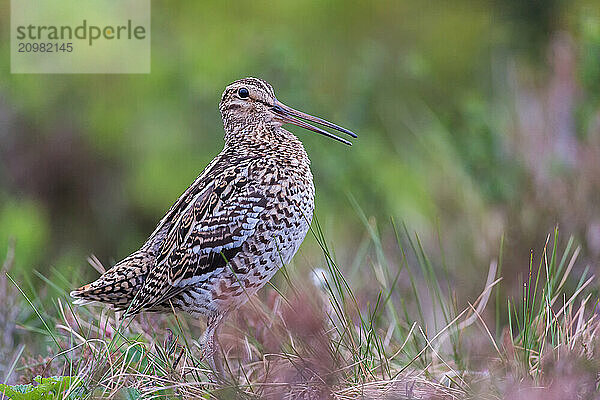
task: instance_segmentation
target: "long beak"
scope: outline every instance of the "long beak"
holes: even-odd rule
[[[283,123],[290,123],[323,135],[341,142],[347,145],[353,145],[350,141],[337,136],[325,130],[307,123],[304,120],[318,124],[347,134],[356,139],[357,135],[351,131],[323,119],[301,112],[283,104],[276,100],[275,103],[271,109],[272,112],[278,116]]]

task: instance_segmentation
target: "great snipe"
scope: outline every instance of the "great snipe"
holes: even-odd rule
[[[214,338],[223,317],[229,310],[242,304],[268,281],[282,265],[289,262],[298,249],[308,231],[314,208],[314,188],[309,159],[302,144],[293,134],[282,128],[282,124],[290,123],[324,135],[346,144],[352,143],[304,121],[316,123],[356,137],[354,133],[327,121],[290,108],[277,100],[270,84],[258,78],[245,78],[232,83],[225,89],[219,106],[225,129],[225,146],[173,205],[141,248],[115,265],[95,281],[70,293],[81,302],[97,301],[109,304],[132,315],[144,310],[169,312],[174,308],[207,317],[207,327],[203,339],[203,352],[212,369],[222,371],[219,358],[215,359],[216,344]]]

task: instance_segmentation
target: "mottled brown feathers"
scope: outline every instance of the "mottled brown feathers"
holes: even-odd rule
[[[271,85],[259,79],[247,78],[232,83],[225,91],[219,107],[225,127],[225,147],[172,206],[143,246],[139,250],[117,264],[95,281],[72,292],[73,296],[82,299],[103,302],[134,313],[144,310],[169,310],[171,306],[194,314],[209,315],[223,313],[236,304],[244,303],[248,295],[262,287],[284,263],[289,262],[307,233],[314,209],[314,189],[307,155],[300,141],[282,127],[269,110],[276,100]],[[250,97],[244,100],[237,94],[242,86],[250,91]]]

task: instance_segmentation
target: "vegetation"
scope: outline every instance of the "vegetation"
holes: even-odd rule
[[[33,379],[38,385],[1,386],[11,398],[20,399],[109,397],[114,398],[298,398],[405,398],[533,398],[545,387],[557,398],[595,398],[600,365],[595,358],[598,329],[597,296],[591,291],[594,278],[584,271],[575,287],[567,288],[579,251],[571,238],[561,250],[557,231],[548,239],[539,257],[531,257],[521,296],[507,299],[507,315],[500,314],[502,263],[492,261],[479,296],[460,308],[446,278],[446,267],[432,264],[421,248],[419,236],[409,234],[404,226],[398,233],[398,263],[388,261],[374,226],[366,226],[372,234],[369,245],[378,258],[363,265],[378,283],[361,287],[367,294],[359,295],[344,276],[317,222],[314,234],[323,251],[323,268],[313,269],[313,283],[302,281],[302,277],[288,269],[279,276],[280,285],[269,287],[260,298],[253,298],[226,328],[220,338],[226,361],[227,381],[217,385],[202,360],[197,340],[202,327],[199,322],[176,315],[146,315],[131,320],[100,307],[72,307],[64,290],[48,280],[55,293],[43,298],[29,298],[16,283],[6,294],[23,297],[21,308],[29,306],[44,329],[36,329],[34,321],[22,328],[36,333],[52,344],[49,357],[25,357],[19,364],[23,348],[13,361],[6,378],[17,374],[22,382]],[[495,333],[500,326],[493,326],[494,319],[510,321],[499,335]],[[52,301],[53,309],[43,309]],[[60,376],[43,379],[39,375]]]
[[[0,260],[5,260],[0,278],[0,384],[6,395],[16,398],[129,398],[272,398],[291,397],[348,399],[386,395],[390,398],[597,398],[598,263],[600,252],[600,7],[598,0],[529,2],[484,0],[344,2],[173,2],[152,1],[152,73],[147,75],[11,75],[8,62],[0,63]],[[279,100],[341,124],[360,134],[352,149],[297,130],[311,157],[317,192],[317,221],[293,262],[228,322],[221,339],[230,368],[226,386],[211,383],[196,342],[204,323],[182,315],[145,315],[130,319],[99,306],[74,307],[67,292],[98,275],[83,262],[91,253],[90,263],[99,271],[138,248],[164,212],[222,146],[222,129],[217,107],[222,89],[231,81],[250,74],[272,81]],[[9,61],[10,43],[7,29],[0,31],[0,56]],[[0,25],[10,27],[9,2],[0,3]]]

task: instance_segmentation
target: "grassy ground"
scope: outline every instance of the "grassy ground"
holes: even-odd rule
[[[462,304],[451,287],[447,265],[432,263],[423,250],[418,236],[391,221],[396,235],[396,257],[384,250],[374,225],[364,222],[369,238],[357,270],[337,264],[335,256],[317,222],[312,233],[323,250],[322,264],[308,268],[282,269],[276,285],[270,285],[231,316],[220,337],[227,372],[226,383],[213,384],[196,339],[202,334],[202,322],[180,315],[142,315],[131,320],[100,306],[75,307],[67,297],[70,279],[49,280],[39,273],[47,288],[34,294],[10,277],[14,253],[9,251],[0,281],[3,306],[0,312],[3,335],[3,381],[13,385],[0,386],[13,399],[146,398],[255,398],[352,399],[359,398],[420,399],[484,398],[535,399],[598,398],[597,379],[600,366],[595,356],[598,330],[597,297],[591,290],[594,280],[586,270],[579,276],[572,275],[580,250],[571,238],[561,247],[557,231],[550,235],[540,254],[529,259],[529,274],[521,280],[523,286],[519,297],[508,296],[502,285],[502,259],[490,261],[487,280],[480,283],[481,295]],[[39,350],[39,343],[47,343],[47,351]],[[101,269],[99,261],[91,259],[91,264]]]
[[[475,2],[470,1],[262,2],[231,2],[170,2],[155,0],[152,5],[153,66],[150,75],[8,75],[8,63],[0,63],[0,82],[0,385],[14,398],[274,398],[354,398],[593,399],[598,397],[598,285],[591,275],[600,260],[600,11],[599,0]],[[212,385],[197,342],[205,326],[186,315],[143,315],[130,320],[99,305],[74,308],[67,292],[93,278],[80,266],[91,249],[103,260],[128,254],[154,229],[156,221],[222,147],[222,125],[216,107],[225,84],[248,74],[269,79],[282,101],[336,121],[360,134],[351,151],[295,130],[309,151],[327,240],[317,224],[293,262],[243,308],[231,314],[220,338],[229,370],[226,385]],[[0,3],[0,26],[10,26],[9,2]],[[0,40],[0,53],[9,58],[10,40]],[[408,224],[377,221],[400,215]],[[98,271],[104,268],[98,260],[91,260]],[[561,239],[551,228],[561,225]]]

